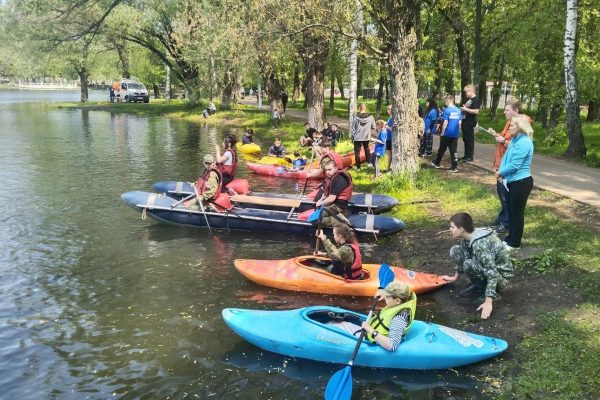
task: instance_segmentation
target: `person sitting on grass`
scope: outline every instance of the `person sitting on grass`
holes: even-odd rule
[[[358,280],[363,279],[362,260],[359,246],[355,235],[350,228],[343,226],[333,228],[333,236],[336,244],[332,243],[327,237],[322,230],[318,231],[316,236],[321,240],[325,249],[326,255],[332,259],[332,263],[328,270],[333,274],[341,276],[345,279],[352,280]]]
[[[305,133],[304,135],[300,137],[299,142],[301,146],[305,146],[308,147],[312,146],[314,140],[313,136],[316,131],[317,133],[316,129],[312,128],[308,122],[304,123]]]
[[[269,149],[268,155],[270,156],[277,157],[284,157],[286,153],[284,146],[281,143],[281,139],[278,137],[276,137],[274,143]]]
[[[481,310],[481,318],[486,319],[490,316],[493,308],[493,302],[501,299],[499,292],[507,287],[509,279],[513,277],[513,266],[510,260],[509,254],[504,245],[491,228],[474,228],[472,217],[467,213],[456,213],[450,219],[450,231],[453,238],[461,240],[459,245],[454,245],[450,250],[450,255],[456,266],[455,274],[451,276],[444,275],[440,278],[452,283],[456,282],[461,274],[466,274],[470,281],[470,285],[459,293],[460,296],[482,295],[476,300],[480,304],[477,310]]]
[[[202,114],[205,119],[209,116],[214,114],[215,112],[216,114],[216,107],[212,101],[209,101],[209,103],[207,107]]]

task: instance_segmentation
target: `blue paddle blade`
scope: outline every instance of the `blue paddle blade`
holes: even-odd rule
[[[321,217],[322,209],[320,206],[319,208],[314,211],[314,212],[310,214],[307,220],[309,222],[317,221]]]
[[[379,284],[380,288],[384,288],[390,283],[394,280],[395,276],[393,271],[391,269],[387,263],[382,263],[380,267],[378,276],[379,278]]]
[[[330,379],[327,385],[325,392],[325,400],[350,400],[352,393],[352,384],[351,367],[349,365],[335,373]]]

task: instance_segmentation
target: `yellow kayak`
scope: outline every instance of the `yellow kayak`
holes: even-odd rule
[[[260,146],[254,143],[242,144],[240,143],[242,142],[237,142],[236,145],[237,150],[245,154],[254,154],[262,152]]]
[[[286,159],[282,157],[266,156],[265,156],[254,162],[260,164],[275,165],[279,165],[289,167],[292,165],[290,162],[286,161]]]

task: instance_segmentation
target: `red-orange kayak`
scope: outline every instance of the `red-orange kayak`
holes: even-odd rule
[[[366,273],[365,280],[346,280],[341,277],[330,273],[320,267],[319,261],[323,262],[330,261],[327,257],[308,255],[284,260],[259,260],[237,259],[233,262],[237,270],[248,279],[258,284],[285,290],[341,295],[364,296],[373,297],[379,287],[378,272],[381,265],[375,264],[363,264],[363,269]],[[395,275],[395,280],[405,283],[417,294],[428,292],[447,284],[438,275],[417,272],[397,267],[391,267]]]

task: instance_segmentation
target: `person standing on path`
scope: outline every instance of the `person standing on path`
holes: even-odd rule
[[[285,116],[287,104],[288,100],[288,96],[287,92],[283,91],[282,90],[281,97],[283,109],[283,113]]]
[[[359,106],[358,112],[353,121],[352,125],[351,134],[354,147],[355,160],[356,168],[360,170],[361,164],[360,150],[362,145],[367,162],[368,163],[370,159],[370,152],[369,145],[371,137],[371,133],[375,128],[375,121],[373,116],[367,112],[366,104],[362,103]]]
[[[467,85],[463,89],[468,99],[466,103],[460,108],[463,113],[464,119],[462,123],[462,127],[464,147],[464,157],[460,160],[467,161],[473,161],[474,153],[474,144],[475,138],[474,131],[477,124],[477,115],[480,109],[480,102],[476,95],[474,85]]]
[[[491,134],[495,136],[496,145],[493,163],[494,172],[498,172],[503,157],[512,137],[509,131],[510,122],[513,116],[517,115],[522,113],[522,103],[516,100],[510,102],[505,106],[504,113],[506,119],[506,123],[503,129],[498,135],[493,128],[487,129]],[[496,230],[497,233],[507,233],[509,229],[508,196],[508,192],[504,185],[499,181],[497,181],[497,193],[501,205],[501,209],[497,217],[495,222],[498,226]]]
[[[447,95],[445,99],[446,108],[444,110],[442,114],[443,122],[440,139],[439,147],[435,161],[432,162],[432,166],[437,169],[441,168],[440,163],[446,149],[450,149],[451,165],[450,173],[451,172],[455,173],[459,171],[457,167],[458,163],[457,148],[459,134],[462,121],[462,115],[460,109],[454,105],[454,95]]]
[[[503,157],[499,170],[496,173],[496,179],[504,184],[508,192],[509,228],[509,233],[504,242],[505,246],[509,251],[520,247],[524,228],[524,217],[525,207],[530,193],[533,187],[533,180],[530,169],[534,148],[532,140],[533,130],[526,116],[522,115],[516,115],[510,120],[509,131],[512,137],[506,152]]]
[[[419,156],[432,156],[433,135],[435,134],[437,120],[439,115],[439,111],[435,99],[432,98],[428,100],[428,107],[424,119],[424,131],[423,136],[420,143]]]
[[[392,148],[393,126],[394,122],[393,117],[393,112],[391,104],[387,106],[387,113],[389,117],[386,123],[388,128],[387,130],[386,151],[388,159],[387,160],[387,167],[385,172],[391,171],[392,155]]]

